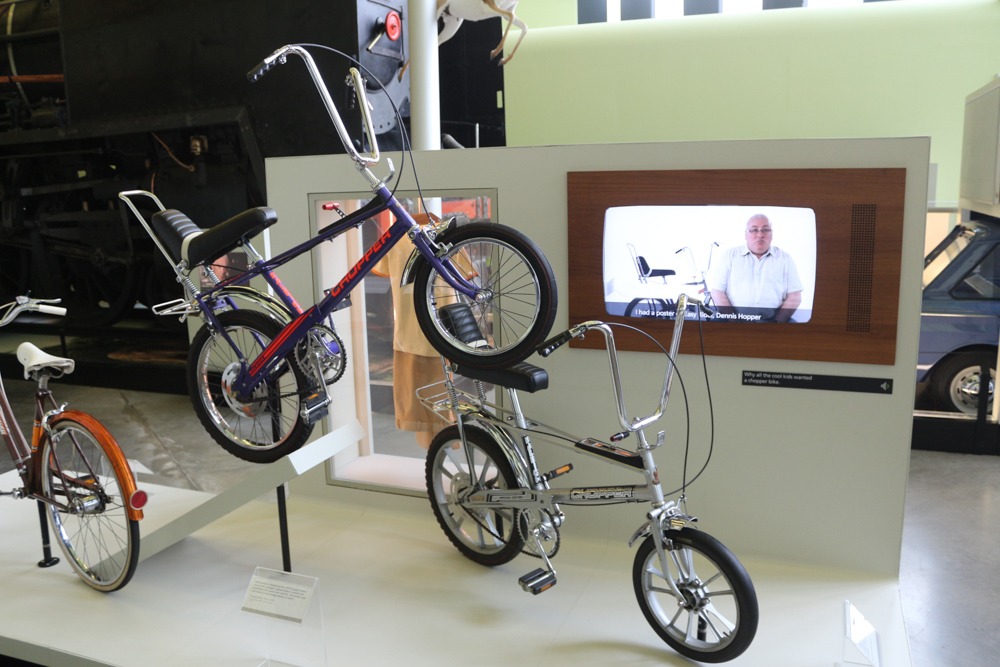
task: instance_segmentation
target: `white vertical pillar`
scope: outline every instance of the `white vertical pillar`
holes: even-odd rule
[[[411,130],[412,147],[417,150],[437,150],[441,148],[440,105],[437,33],[436,0],[408,0],[409,68],[410,80]]]

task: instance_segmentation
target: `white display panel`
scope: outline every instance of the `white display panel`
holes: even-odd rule
[[[593,170],[905,168],[907,175],[894,366],[830,362],[711,357],[707,360],[713,407],[708,405],[699,356],[683,355],[677,363],[687,386],[691,424],[690,472],[698,470],[713,450],[707,470],[688,492],[690,512],[698,516],[702,527],[742,557],[748,555],[871,571],[894,576],[898,570],[910,438],[917,341],[929,147],[927,138],[895,139],[750,141],[541,147],[430,152],[414,154],[424,189],[497,188],[497,221],[525,232],[545,251],[553,267],[562,297],[568,292],[568,237],[574,222],[567,219],[566,173]],[[604,381],[608,361],[601,351],[564,348],[547,360],[530,359],[550,372],[550,388],[521,399],[527,414],[579,434],[606,438],[619,429]],[[335,190],[358,179],[352,163],[341,156],[269,159],[268,163],[269,204],[281,215],[283,249],[303,241],[308,234],[308,194]],[[743,385],[744,370],[800,375],[890,378],[896,389],[890,395]],[[569,508],[563,538],[575,531],[625,541],[644,519],[633,505],[591,509]],[[659,426],[668,430],[667,444],[655,453],[665,485],[678,487],[685,453],[685,410],[678,399]],[[653,402],[663,375],[649,372],[650,354],[629,351],[620,357],[626,395]],[[632,477],[617,474],[605,464],[585,459],[573,461],[579,483],[632,483]],[[310,293],[313,276],[288,271],[280,276],[297,293]],[[543,470],[566,463],[571,454],[536,451]],[[570,325],[563,300],[553,325],[556,332]],[[412,171],[406,170],[400,188],[413,189]],[[844,539],[844,528],[850,524],[852,539]]]

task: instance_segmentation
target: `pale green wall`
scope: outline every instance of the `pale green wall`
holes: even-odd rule
[[[525,0],[517,5],[516,15],[524,21],[530,30],[536,28],[545,28],[557,26],[575,25],[577,21],[577,0]]]
[[[776,138],[932,136],[931,162],[938,164],[937,192],[928,195],[945,205],[957,201],[965,97],[1000,73],[1000,3],[996,0],[909,0],[838,9],[780,10],[741,15],[717,15],[532,29],[505,71],[507,141],[510,146],[587,143]],[[545,19],[536,2],[523,2],[520,14],[531,28],[531,11]],[[553,6],[550,21],[566,16]]]

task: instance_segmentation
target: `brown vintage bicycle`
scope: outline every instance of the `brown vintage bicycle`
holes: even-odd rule
[[[5,441],[24,486],[0,495],[37,500],[42,534],[43,558],[38,567],[50,567],[60,561],[51,555],[47,516],[54,535],[70,565],[86,584],[99,591],[108,592],[120,589],[130,581],[138,563],[140,535],[138,525],[147,497],[146,493],[138,489],[132,472],[117,442],[100,422],[90,415],[57,404],[48,385],[49,380],[73,372],[74,360],[49,355],[30,343],[22,343],[17,350],[18,359],[25,366],[25,379],[33,379],[39,384],[35,394],[35,416],[29,444],[15,420],[0,378],[0,433]],[[59,301],[17,297],[16,301],[1,307],[0,327],[7,325],[21,313],[31,311],[64,316],[66,309],[51,305]]]

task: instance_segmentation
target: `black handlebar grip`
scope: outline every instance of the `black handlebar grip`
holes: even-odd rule
[[[560,347],[564,345],[571,340],[574,336],[571,331],[567,330],[546,341],[536,348],[539,354],[543,357],[547,357]]]
[[[260,63],[249,72],[248,72],[247,77],[250,82],[255,82],[270,70],[275,64],[276,60],[273,59],[269,61],[266,59]]]

